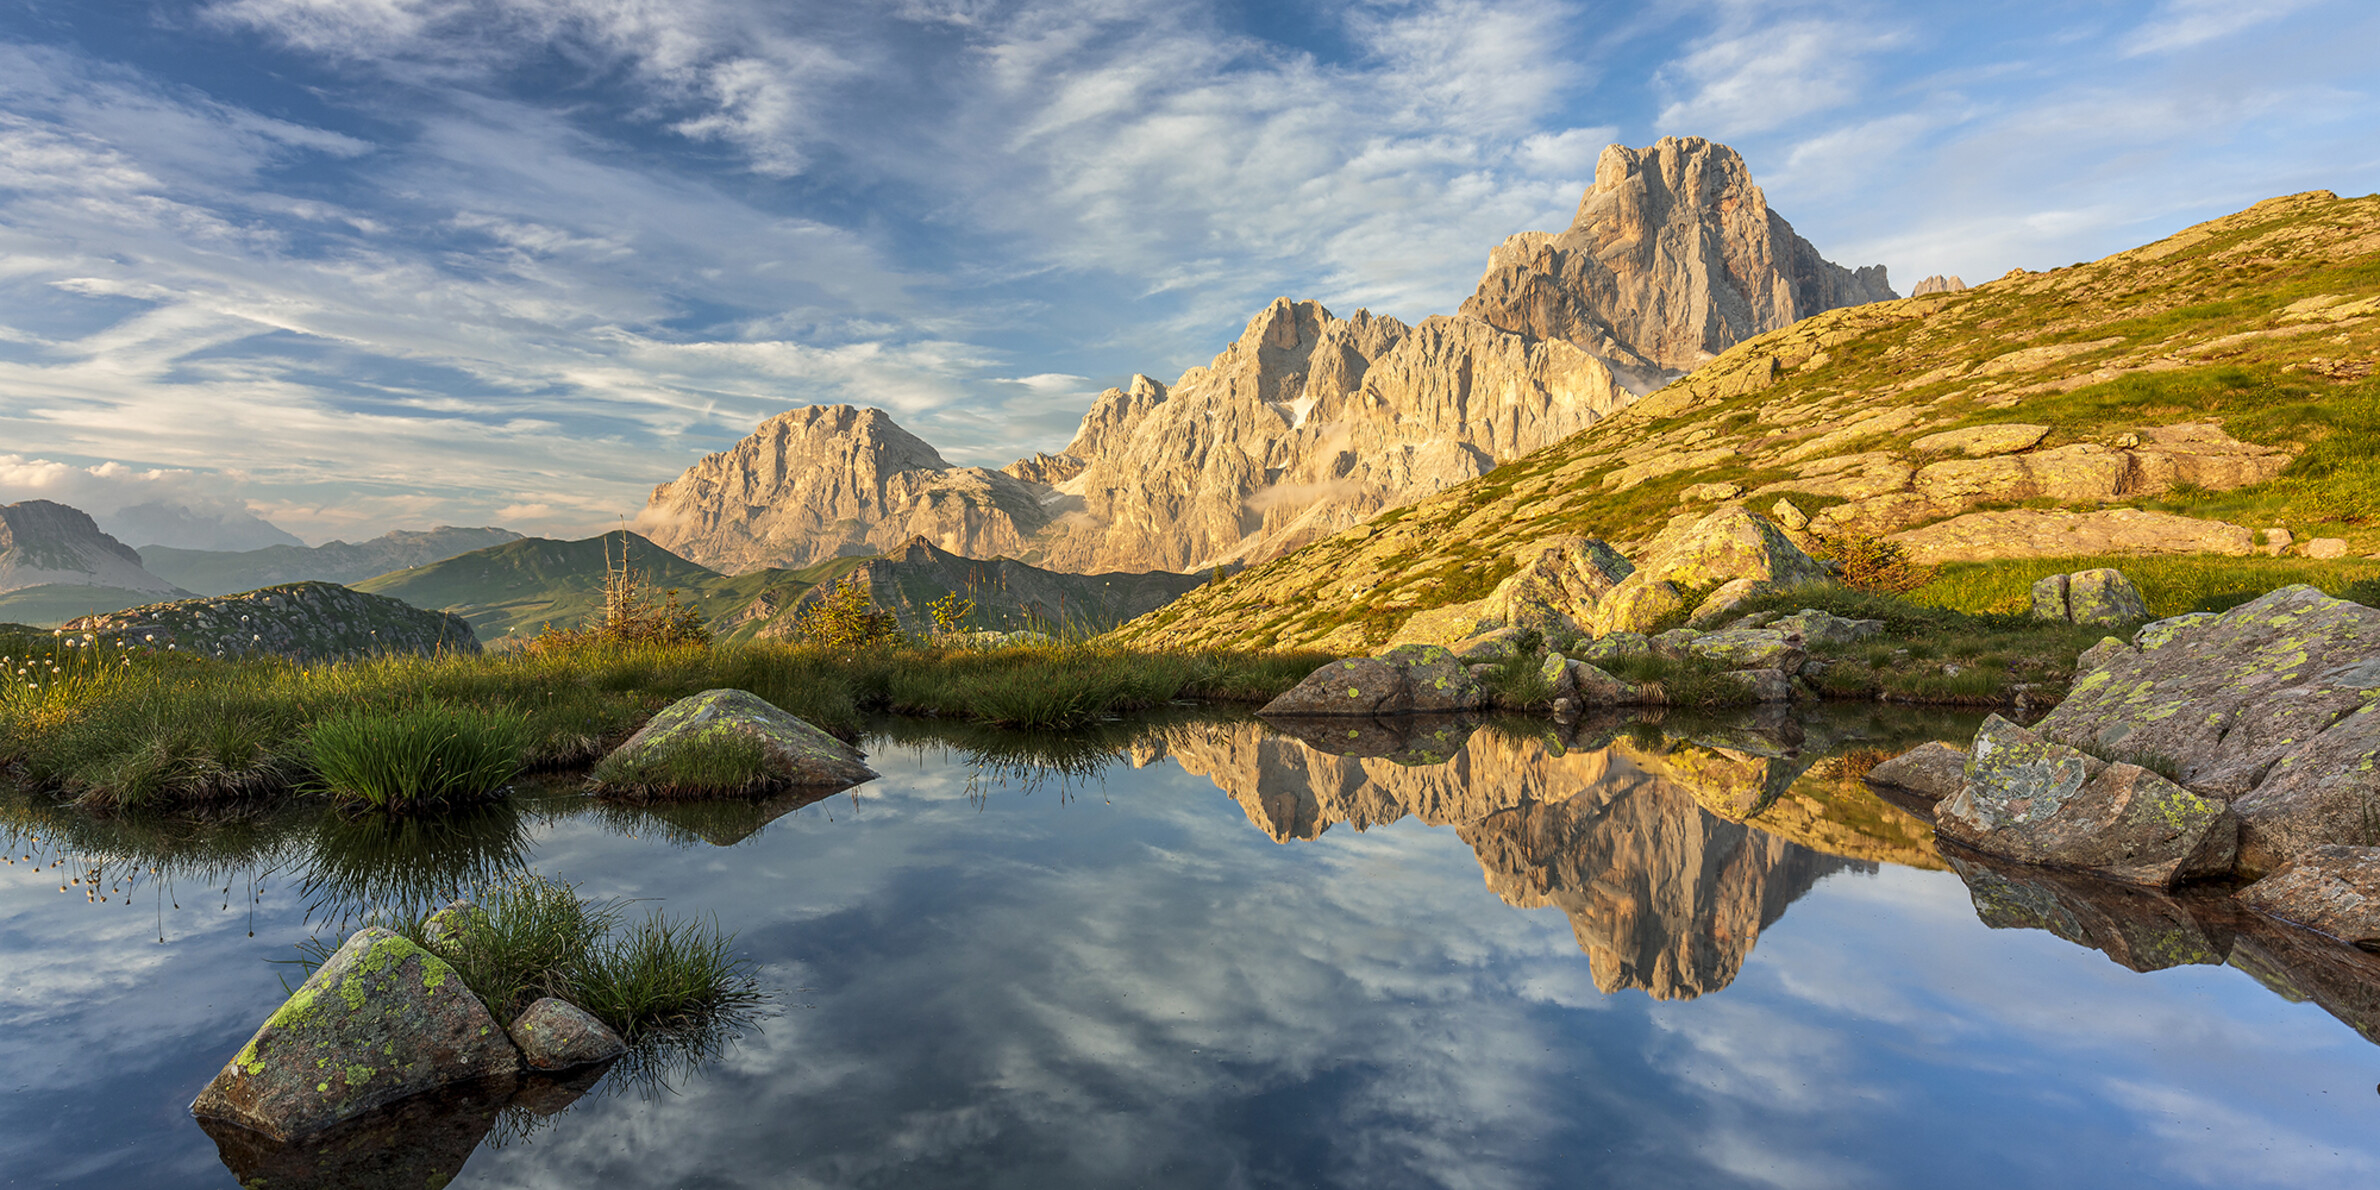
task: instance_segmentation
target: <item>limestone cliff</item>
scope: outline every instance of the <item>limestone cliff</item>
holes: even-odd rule
[[[771,418],[730,449],[704,457],[677,480],[656,487],[637,525],[655,543],[692,562],[734,574],[772,566],[798,567],[841,556],[882,554],[920,536],[951,552],[983,557],[1022,551],[1028,536],[1048,520],[1040,503],[1050,489],[994,470],[952,466],[932,447],[900,427],[880,410],[838,405],[802,407]]]
[[[100,530],[89,515],[69,506],[42,499],[0,506],[0,593],[44,586],[89,586],[152,594],[177,594],[174,585],[144,569],[138,552]]]
[[[1495,249],[1475,295],[1464,303],[1460,313],[1530,338],[1564,340],[1639,375],[1673,375],[1696,367],[1736,344],[1825,310],[1895,298],[1882,265],[1852,271],[1827,261],[1769,206],[1736,150],[1699,138],[1666,137],[1647,149],[1609,146],[1570,227],[1561,233],[1520,232]]]

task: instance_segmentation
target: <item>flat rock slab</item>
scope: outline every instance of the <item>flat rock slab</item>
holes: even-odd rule
[[[2359,946],[2380,949],[2380,846],[2319,845],[2305,850],[2285,868],[2254,883],[2239,894],[2239,900],[2252,909]]]
[[[280,1141],[308,1135],[401,1099],[439,1087],[518,1072],[520,1057],[505,1033],[448,963],[391,931],[371,926],[356,933],[277,1010],[190,1106],[195,1115],[227,1121]]]
[[[1984,853],[2024,862],[2086,870],[2126,882],[2161,887],[2230,870],[2240,833],[2229,805],[2203,797],[2137,765],[2107,762],[2044,738],[1994,714],[1976,735],[1959,793],[1937,805],[1937,833]]]
[[[1937,802],[1956,795],[1965,785],[1968,752],[1943,741],[1930,741],[1876,765],[1865,774],[1865,781],[1906,791],[1930,802]]]
[[[544,997],[530,1004],[514,1021],[508,1031],[530,1069],[546,1072],[562,1070],[613,1060],[625,1054],[629,1048],[616,1032],[581,1008],[554,997]]]
[[[863,754],[850,745],[747,691],[713,688],[668,705],[604,760],[604,771],[633,774],[678,751],[715,746],[741,737],[759,743],[773,787],[817,786],[845,787],[874,779],[879,775],[865,764]],[[607,783],[631,790],[638,788],[631,778]],[[610,792],[599,783],[596,792]]]

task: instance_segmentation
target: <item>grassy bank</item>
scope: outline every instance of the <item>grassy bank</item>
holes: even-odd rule
[[[2363,559],[2325,561],[2290,557],[2230,557],[2203,554],[2167,556],[2090,556],[1945,564],[1932,582],[1911,593],[1913,601],[1932,607],[1970,613],[2026,613],[2032,582],[2050,575],[2104,567],[2122,570],[2140,590],[2153,618],[2199,611],[2224,611],[2288,584],[2309,584],[2333,596],[2370,604],[2380,599],[2380,561]]]
[[[28,783],[99,805],[183,804],[311,787],[357,786],[324,771],[322,741],[361,716],[412,717],[431,707],[448,716],[496,715],[519,725],[519,765],[536,771],[589,765],[664,704],[708,688],[746,689],[836,734],[854,738],[870,713],[925,715],[1017,727],[1063,729],[1180,699],[1263,700],[1296,683],[1325,659],[1317,656],[1127,651],[1077,642],[986,650],[898,647],[839,652],[792,644],[590,644],[575,648],[306,665],[274,660],[220,661],[138,649],[102,647],[48,634],[0,636],[0,764]]]

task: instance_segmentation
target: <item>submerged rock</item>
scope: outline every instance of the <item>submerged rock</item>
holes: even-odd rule
[[[1401,645],[1376,658],[1355,658],[1329,663],[1263,707],[1258,714],[1278,716],[1321,715],[1372,715],[1418,713],[1447,713],[1474,709],[1486,704],[1486,689],[1453,653],[1439,645]]]
[[[764,766],[748,791],[804,786],[847,786],[874,779],[878,775],[866,765],[859,750],[749,692],[716,688],[682,699],[659,712],[597,767],[596,792],[672,792],[661,783],[639,780],[642,775],[660,771],[675,755],[742,740],[758,743]]]
[[[521,1059],[503,1031],[448,963],[391,931],[372,926],[357,932],[278,1009],[190,1106],[194,1115],[226,1121],[279,1140],[305,1136],[420,1092],[457,1083],[516,1074]]]
[[[544,997],[530,1004],[512,1023],[507,1031],[530,1069],[549,1072],[609,1061],[627,1053],[627,1045],[616,1032],[583,1009],[555,997]]]
[[[2380,847],[2321,845],[2307,849],[2281,871],[2263,878],[2240,893],[2240,902],[2255,910],[2367,949],[2380,949]]]
[[[2108,762],[2046,739],[1994,714],[1976,735],[1961,791],[1937,807],[1937,832],[1982,852],[2026,862],[2087,870],[2132,883],[2166,887],[2185,879],[2217,875],[2230,869],[2237,848],[2238,823],[2227,804],[2203,797],[2135,764]]]

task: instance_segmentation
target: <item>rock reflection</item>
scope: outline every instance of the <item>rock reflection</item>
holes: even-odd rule
[[[199,1118],[197,1122],[215,1142],[223,1164],[242,1186],[290,1190],[378,1190],[391,1187],[439,1187],[449,1185],[494,1126],[517,1087],[514,1078],[486,1080],[406,1099],[317,1134],[284,1143],[224,1121]]]
[[[1516,907],[1556,906],[1564,912],[1603,992],[1639,988],[1660,999],[1690,998],[1718,990],[1733,981],[1759,934],[1820,879],[1838,870],[1872,870],[1879,859],[1939,866],[1926,825],[1853,783],[1809,773],[1821,754],[1793,718],[1775,716],[1667,722],[1611,718],[1553,730],[1538,724],[1414,716],[1390,720],[1209,721],[1179,726],[1135,756],[1143,764],[1161,754],[1216,783],[1274,841],[1312,840],[1339,824],[1359,830],[1409,817],[1455,830],[1479,858],[1488,887]]]
[[[2380,1043],[2380,956],[2244,910],[2231,898],[2212,892],[2167,892],[2106,881],[2086,875],[2010,863],[1951,845],[1944,849],[1953,868],[1967,885],[1979,919],[1992,928],[2038,929],[2104,954],[2119,965],[2144,972],[2191,964],[2232,966],[2292,1002],[2313,1002],[2375,1043]]]

